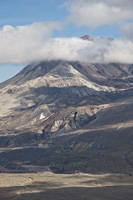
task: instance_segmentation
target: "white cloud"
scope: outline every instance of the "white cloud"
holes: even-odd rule
[[[126,37],[127,38],[130,40],[133,40],[133,23],[125,23],[127,24],[123,24],[120,28],[121,32],[124,33],[124,34]]]
[[[92,41],[86,41],[76,37],[70,38],[52,38],[52,30],[60,28],[60,24],[52,22],[45,23],[37,23],[27,26],[11,27],[13,26],[4,26],[0,31],[0,64],[6,63],[19,64],[30,63],[35,61],[50,60],[55,60],[60,59],[70,61],[84,61],[93,63],[98,62],[102,63],[107,62],[133,63],[133,41],[125,40],[115,40],[111,41],[107,39],[103,39],[97,38]]]
[[[105,62],[112,62],[127,63],[132,64],[133,62],[133,41],[127,40],[116,40],[112,41],[108,47],[107,45],[107,51],[104,56]]]
[[[69,12],[68,22],[69,21],[76,23],[79,26],[87,26],[94,29],[102,25],[107,25],[118,24],[120,27],[124,22],[128,23],[129,20],[133,20],[133,1],[131,0],[105,0],[107,1],[99,0],[68,0],[68,2],[63,6],[66,6]]]
[[[6,63],[20,63],[29,61],[37,57],[39,53],[40,49],[42,49],[44,45],[44,41],[47,41],[47,38],[49,38],[52,36],[53,30],[61,28],[61,24],[60,24],[56,22],[38,22],[40,23],[35,23],[31,25],[14,27],[7,25],[0,29],[0,62],[1,64]]]
[[[0,64],[5,64],[9,63],[16,64],[23,64],[43,60],[54,60],[61,59],[71,61],[84,61],[93,63],[98,62],[102,63],[107,62],[133,63],[133,22],[132,24],[133,14],[132,10],[133,6],[133,0],[105,0],[107,1],[99,0],[68,0],[65,5],[70,13],[68,20],[73,22],[80,26],[87,26],[91,28],[96,28],[104,24],[119,24],[121,32],[123,32],[127,38],[127,40],[115,40],[111,41],[106,39],[95,39],[92,41],[86,41],[79,38],[52,38],[53,31],[61,29],[62,24],[57,22],[43,22],[35,23],[31,25],[23,26],[12,27],[7,25],[0,29]]]

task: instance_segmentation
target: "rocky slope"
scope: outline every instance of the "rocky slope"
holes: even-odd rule
[[[101,172],[133,173],[133,113],[132,109],[133,105],[133,65],[119,64],[96,64],[72,62],[61,61],[37,62],[26,67],[18,74],[12,78],[0,84],[0,152],[0,171],[33,171],[44,170],[48,167],[55,172],[64,172],[68,173],[77,171],[90,172],[96,173]]]

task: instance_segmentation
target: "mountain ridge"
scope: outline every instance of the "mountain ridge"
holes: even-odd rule
[[[19,170],[31,172],[28,166],[32,165],[32,169],[39,170],[39,166],[46,166],[55,172],[62,173],[72,173],[76,170],[87,172],[92,172],[97,173],[101,172],[128,173],[133,173],[132,152],[132,143],[133,117],[132,106],[133,92],[132,71],[133,65],[119,64],[97,64],[61,61],[45,61],[29,65],[14,77],[0,84],[0,107],[1,111],[0,120],[0,137],[1,141],[0,146],[1,153],[0,160],[2,164],[0,168],[6,171]],[[32,157],[32,152],[35,152],[35,158]],[[30,163],[26,167],[25,162]]]

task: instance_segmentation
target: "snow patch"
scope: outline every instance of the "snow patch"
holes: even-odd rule
[[[46,108],[42,111],[44,112],[41,112],[40,116],[40,120],[44,119],[51,115],[51,110],[50,112],[49,108]]]

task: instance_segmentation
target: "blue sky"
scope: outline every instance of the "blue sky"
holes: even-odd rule
[[[2,27],[5,25],[18,26],[31,24],[35,22],[46,21],[61,21],[65,20],[69,13],[68,12],[66,8],[62,6],[64,2],[68,2],[67,1],[59,0],[0,0],[0,27]],[[69,23],[63,31],[61,32],[56,33],[55,36],[67,36],[65,37],[77,36],[79,37],[85,34],[87,34],[91,33],[92,36],[99,36],[99,34],[103,37],[109,36],[107,35],[114,37],[121,37],[118,26],[116,25],[112,26],[108,26],[108,25],[98,27],[96,30],[92,30],[85,26],[79,27],[77,26],[73,23]]]
[[[6,25],[17,26],[26,25],[31,24],[35,22],[46,21],[51,21],[51,20],[55,21],[62,20],[67,16],[67,12],[65,8],[59,8],[63,1],[61,0],[0,0],[0,27],[2,27]],[[0,67],[0,82],[1,82],[11,77],[20,71],[23,67],[23,65],[16,66],[11,64],[5,65],[1,64]],[[70,35],[73,33],[69,33]]]
[[[60,9],[59,7],[62,3],[64,1],[60,0],[1,0],[0,3],[0,16],[1,20],[0,25],[2,26],[6,24],[14,26],[21,25],[31,24],[35,22],[42,21],[49,21],[53,20],[54,21],[62,19],[67,15],[66,9]]]
[[[48,24],[48,34],[52,34],[52,38],[63,38],[80,37],[87,34],[91,35],[93,37],[101,36],[106,38],[111,37],[118,39],[124,38],[128,35],[130,38],[132,34],[127,30],[132,30],[133,19],[132,10],[133,0],[127,0],[125,5],[124,0],[119,0],[118,4],[113,0],[100,1],[96,0],[57,0],[0,0],[0,26],[2,37],[5,34],[5,37],[13,37],[12,35],[10,36],[9,33],[15,35],[18,30],[14,27],[21,26],[29,26],[35,23],[45,22],[52,23],[50,22],[59,23],[59,25],[49,25],[53,27],[50,30]],[[6,54],[0,56],[0,82],[1,82],[11,77],[23,68],[25,65],[22,58],[20,59],[18,58],[19,61],[8,59],[12,54],[10,56],[10,52],[7,53],[9,46],[14,43],[10,43],[5,42],[1,48],[1,52],[6,51]],[[11,26],[6,28],[6,35],[3,27],[9,25]],[[40,37],[39,43],[42,39],[41,36],[36,33],[36,37]],[[39,31],[45,31],[42,29],[42,25],[39,25],[40,29]],[[29,29],[34,31],[36,27],[34,26]],[[14,48],[10,47],[11,51],[15,51]],[[29,48],[26,47],[27,52],[30,52]],[[17,53],[12,56],[19,57]],[[50,43],[46,45],[49,46],[49,53],[50,51]],[[22,40],[22,32],[20,37]],[[47,40],[45,42],[43,41],[45,45]],[[129,25],[129,20],[130,22],[130,28]],[[7,32],[7,28],[8,28],[8,35]],[[56,41],[54,41],[56,46]],[[59,57],[54,55],[54,57]],[[13,31],[10,29],[13,28]],[[35,36],[33,39],[35,40]]]

